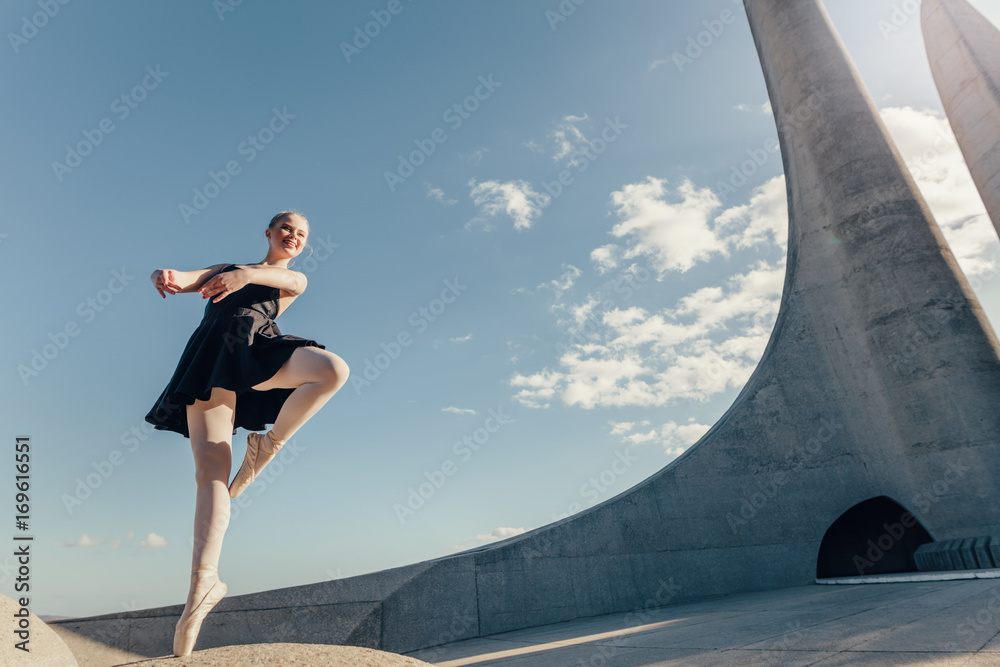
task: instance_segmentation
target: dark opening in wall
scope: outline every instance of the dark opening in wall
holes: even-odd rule
[[[820,547],[817,563],[817,578],[841,577],[917,571],[913,554],[920,545],[934,541],[929,534],[911,514],[895,501],[885,496],[878,496],[862,502],[845,511],[827,530]]]

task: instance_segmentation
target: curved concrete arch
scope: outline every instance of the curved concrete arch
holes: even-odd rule
[[[285,623],[296,640],[359,644],[391,651],[408,651],[465,638],[577,618],[727,594],[811,583],[823,534],[836,519],[858,502],[881,495],[900,500],[936,540],[1000,532],[1000,503],[1000,472],[1000,344],[899,156],[819,0],[745,0],[745,4],[778,127],[787,185],[789,218],[788,266],[778,319],[762,359],[736,401],[702,439],[671,464],[633,488],[583,512],[506,541],[443,558],[348,579],[227,598],[210,615],[203,630],[204,647],[243,642],[252,624]],[[66,633],[107,633],[108,623],[126,623],[135,637],[181,613],[178,606],[63,622]]]

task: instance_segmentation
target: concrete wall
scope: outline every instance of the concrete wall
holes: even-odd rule
[[[945,110],[971,174],[995,227],[1000,235],[1000,32],[965,0],[924,0],[921,9],[921,22],[930,66]]]
[[[201,647],[244,641],[246,622],[282,624],[285,640],[345,642],[402,652],[470,637],[570,619],[740,592],[812,583],[821,539],[829,526],[850,507],[873,496],[887,495],[911,511],[936,540],[1000,532],[1000,345],[903,164],[819,0],[745,0],[777,123],[787,181],[790,214],[788,268],[779,316],[763,359],[734,404],[702,439],[670,465],[632,489],[580,514],[497,544],[445,558],[365,576],[225,599],[206,621]],[[62,623],[63,630],[88,635],[107,627],[180,614],[178,606]]]

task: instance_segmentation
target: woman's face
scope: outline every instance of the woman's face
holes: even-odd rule
[[[301,216],[291,215],[276,223],[269,231],[269,243],[276,254],[293,258],[300,254],[307,241],[308,233],[308,224]]]

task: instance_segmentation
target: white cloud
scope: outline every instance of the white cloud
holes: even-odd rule
[[[567,115],[558,121],[547,135],[554,145],[554,149],[552,157],[554,162],[565,161],[565,165],[582,171],[587,168],[587,164],[594,159],[594,155],[589,152],[593,149],[593,145],[578,125],[590,120],[586,113],[580,116]],[[540,152],[542,147],[534,142],[529,142],[529,147]]]
[[[457,203],[457,200],[446,197],[444,191],[438,187],[432,187],[429,183],[425,183],[427,193],[427,197],[444,204],[445,205],[453,205]]]
[[[442,408],[442,412],[457,414],[468,415],[475,415],[476,411],[473,409],[466,409],[460,408],[453,406],[447,406],[449,407]]]
[[[471,189],[469,193],[475,205],[480,207],[480,215],[468,224],[483,224],[487,230],[492,228],[488,221],[501,213],[506,213],[514,222],[514,228],[518,230],[530,228],[541,213],[542,208],[547,204],[547,195],[539,195],[528,182],[522,180],[503,182],[493,180],[477,183],[473,178],[468,184]]]
[[[451,342],[467,342],[473,338],[473,334],[471,333],[461,337],[454,337],[450,338]]]
[[[687,423],[679,424],[674,421],[667,421],[657,428],[652,426],[649,420],[638,421],[639,426],[646,427],[641,430],[636,430],[637,422],[617,422],[609,419],[611,436],[619,436],[620,441],[629,449],[633,447],[656,446],[661,448],[669,461],[678,456],[695,443],[710,429],[709,425],[699,423],[693,418],[689,418]]]
[[[761,105],[750,105],[742,103],[734,106],[733,109],[737,111],[767,114],[772,114],[772,109],[770,99]]]
[[[54,546],[61,547],[86,547],[97,546],[103,544],[105,540],[90,538],[87,534],[83,534],[79,539],[74,542],[56,542]]]
[[[658,59],[651,62],[648,67],[648,71],[653,71],[659,67],[667,64],[669,62],[665,59]]]
[[[518,391],[513,398],[529,407],[549,407],[554,400],[588,409],[599,406],[660,406],[679,399],[705,400],[729,388],[743,386],[762,354],[776,317],[784,278],[784,264],[761,261],[719,286],[701,288],[680,299],[673,307],[652,313],[637,306],[612,308],[598,313],[599,300],[591,298],[583,304],[566,308],[592,325],[586,335],[581,325],[558,360],[556,367],[529,374],[514,374],[507,382]]]
[[[524,354],[530,355],[534,353],[534,351],[526,348],[524,344],[511,341],[507,341],[505,342],[507,350],[510,354],[507,363],[515,363],[521,359]],[[538,336],[532,336],[533,339],[538,340]]]
[[[881,116],[964,273],[969,276],[985,274],[996,270],[1000,244],[947,120],[928,110],[918,110],[908,107],[888,107],[880,110]]]
[[[618,246],[614,244],[608,244],[593,250],[590,255],[590,260],[597,265],[598,274],[602,275],[618,267],[619,263],[620,250]]]
[[[667,271],[687,271],[698,261],[705,261],[716,255],[728,255],[725,241],[719,237],[711,226],[712,214],[722,203],[709,187],[699,189],[686,179],[674,192],[668,192],[666,181],[649,176],[645,181],[627,185],[621,190],[612,193],[611,198],[620,220],[611,230],[611,235],[630,243],[623,255],[624,259],[646,256],[655,270],[661,274]]]
[[[514,374],[508,381],[512,387],[524,387],[514,396],[515,400],[529,407],[547,408],[551,404],[549,403],[555,396],[556,388],[564,383],[565,374],[557,371],[551,371],[546,368],[542,371],[526,376],[519,373]]]
[[[653,429],[646,433],[634,433],[625,437],[624,440],[631,445],[641,445],[657,439],[658,435],[656,429]]]
[[[723,230],[734,228],[734,235],[726,238],[729,243],[741,248],[761,245],[770,242],[783,249],[787,247],[788,218],[787,213],[787,196],[784,174],[772,178],[753,190],[749,203],[728,209],[716,218],[716,224]]]
[[[758,260],[724,281],[694,289],[672,305],[652,311],[634,304],[607,305],[599,294],[552,307],[566,318],[558,323],[567,333],[567,342],[554,362],[537,372],[513,374],[507,382],[518,391],[513,398],[527,407],[547,408],[555,402],[586,408],[617,406],[660,406],[679,400],[706,400],[728,389],[743,387],[762,355],[776,318],[785,277],[784,259],[777,261]],[[782,251],[787,245],[788,220],[785,176],[778,176],[752,190],[748,203],[719,211],[721,204],[712,192],[685,180],[673,190],[663,180],[651,177],[612,193],[611,200],[619,220],[610,232],[619,242],[595,248],[589,255],[599,275],[616,270],[622,275],[638,275],[634,260],[644,257],[659,280],[669,271],[685,272],[699,262],[730,256],[733,250],[751,247]],[[882,116],[966,275],[984,274],[995,269],[1000,246],[945,120],[930,112],[906,108],[881,110]],[[679,454],[708,429],[704,424],[668,422],[656,428],[625,422],[610,422],[614,433],[630,446],[656,442],[669,454]]]
[[[634,422],[619,422],[609,421],[609,423],[612,427],[611,432],[612,435],[618,435],[630,432],[634,428],[635,424]]]
[[[759,261],[721,284],[696,289],[668,307],[652,312],[636,305],[616,305],[590,293],[582,302],[557,303],[551,308],[567,317],[558,323],[572,336],[553,366],[531,374],[514,374],[507,382],[518,390],[514,398],[526,406],[544,408],[556,401],[589,409],[600,406],[657,406],[681,399],[702,400],[745,383],[762,354],[776,318],[785,276],[784,262]],[[778,177],[753,190],[749,203],[716,213],[721,204],[712,192],[685,181],[674,191],[668,191],[665,181],[654,178],[626,186],[611,195],[620,220],[611,231],[622,243],[605,245],[590,252],[599,274],[620,267],[624,260],[645,256],[659,279],[668,271],[686,271],[698,262],[729,255],[731,249],[748,247],[783,248],[787,241],[787,217],[783,177]],[[628,442],[669,441],[659,429],[646,430],[629,434]],[[635,263],[620,272],[638,278]],[[682,446],[671,440],[673,449]]]
[[[487,534],[480,534],[464,542],[470,542],[485,543],[522,534],[527,531],[525,528],[499,527]]]
[[[542,283],[537,286],[537,289],[550,289],[554,294],[557,300],[576,283],[574,282],[582,275],[582,271],[576,267],[568,264],[562,264],[563,272],[560,277],[546,283]]]
[[[469,154],[459,154],[459,157],[473,166],[476,166],[482,160],[486,153],[488,153],[490,149],[482,147]]]
[[[138,545],[139,547],[158,548],[166,547],[168,543],[164,537],[151,532],[147,536],[147,537],[139,541]]]
[[[675,458],[700,439],[708,430],[711,426],[698,423],[691,419],[688,423],[679,425],[673,421],[666,422],[659,428],[654,428],[644,433],[630,433],[632,424],[627,422],[622,423],[628,425],[628,429],[623,429],[613,422],[612,435],[622,435],[622,441],[630,446],[640,446],[652,443],[662,447],[666,455],[671,459]]]
[[[587,139],[575,125],[589,118],[585,113],[583,116],[566,115],[550,133],[550,137],[556,142],[556,151],[552,160],[557,161],[573,155],[580,151],[581,146],[587,144]]]

